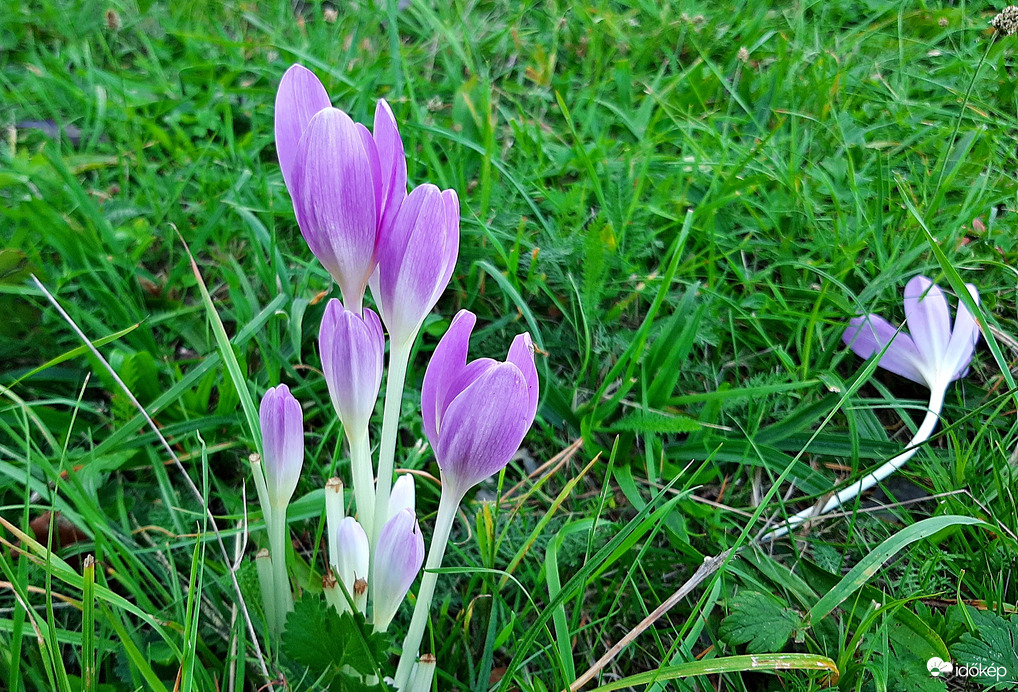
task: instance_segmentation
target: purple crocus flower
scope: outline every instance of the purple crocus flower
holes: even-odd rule
[[[284,181],[291,195],[300,229],[311,250],[339,285],[347,308],[359,313],[366,284],[376,265],[376,245],[386,235],[406,194],[406,164],[403,145],[391,110],[383,100],[376,107],[373,136],[363,125],[353,122],[346,113],[331,107],[327,92],[312,72],[294,64],[283,77],[276,98],[276,146]]]
[[[514,338],[505,363],[486,358],[466,362],[469,338],[477,317],[468,311],[461,310],[436,348],[425,374],[422,389],[422,414],[425,430],[441,470],[443,489],[459,499],[473,486],[502,469],[516,452],[534,420],[539,399],[539,386],[531,339],[527,333]]]
[[[841,339],[860,357],[867,358],[882,352],[878,366],[932,389],[941,389],[967,373],[979,335],[978,324],[963,303],[959,302],[953,329],[946,299],[941,289],[925,276],[916,276],[907,283],[904,293],[904,303],[908,333],[899,330],[885,319],[874,314],[853,318]],[[966,284],[971,296],[978,304],[979,296],[974,285]]]
[[[393,344],[403,345],[413,338],[447,286],[456,263],[459,246],[459,201],[455,190],[442,191],[432,184],[423,184],[413,190],[401,204],[390,231],[381,237],[378,249],[378,272],[371,279],[371,289]]]
[[[365,433],[377,398],[382,375],[384,352],[384,336],[378,316],[371,309],[364,309],[362,317],[347,309],[336,299],[331,299],[326,307],[319,334],[319,345],[323,368],[332,403],[345,428],[351,433],[351,437]]]
[[[963,302],[959,301],[953,328],[947,302],[942,290],[926,277],[918,275],[907,283],[904,293],[904,302],[908,332],[900,331],[885,319],[874,314],[853,318],[842,337],[843,341],[859,356],[867,359],[880,353],[879,366],[929,388],[930,400],[926,415],[906,449],[867,475],[829,497],[823,505],[803,510],[785,520],[782,526],[766,531],[760,540],[772,540],[787,534],[792,528],[817,515],[830,512],[876,485],[902,467],[929,438],[937,424],[949,384],[967,373],[979,335],[977,322]],[[970,295],[978,303],[979,297],[976,287],[966,283]]]
[[[385,631],[413,583],[423,564],[425,552],[424,541],[414,512],[410,509],[402,509],[387,522],[380,533],[374,556],[373,609],[373,622],[376,631]]]
[[[263,469],[269,506],[275,509],[286,508],[296,488],[304,460],[303,416],[300,404],[292,395],[285,384],[268,389],[261,401],[259,413],[263,447]]]

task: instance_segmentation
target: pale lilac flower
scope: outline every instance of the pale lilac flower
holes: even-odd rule
[[[415,488],[414,475],[407,473],[399,475],[392,488],[390,496],[388,509],[389,519],[405,509],[415,513]]]
[[[406,164],[403,145],[391,110],[383,100],[376,107],[373,136],[363,125],[353,122],[346,113],[331,107],[328,94],[312,72],[294,64],[283,77],[276,98],[276,148],[285,183],[291,195],[300,229],[311,250],[339,285],[346,307],[359,314],[366,284],[376,265],[376,245],[385,237],[406,194]]]
[[[269,505],[274,509],[285,508],[295,491],[304,461],[303,414],[300,405],[284,384],[277,387],[268,389],[261,401],[259,415],[263,446],[262,465]]]
[[[459,200],[454,190],[442,191],[432,184],[423,184],[412,191],[402,203],[390,230],[381,236],[378,248],[378,271],[371,279],[371,290],[393,343],[401,345],[413,338],[449,283],[458,257],[459,241]]]
[[[956,318],[952,327],[947,301],[941,289],[925,276],[917,276],[907,283],[904,293],[904,303],[908,332],[900,331],[885,319],[874,314],[853,318],[841,339],[860,357],[868,358],[883,351],[879,363],[881,367],[932,389],[945,388],[952,381],[964,376],[967,372],[979,337],[978,325],[964,303],[959,301]],[[971,296],[978,304],[979,296],[974,285],[966,284]]]
[[[930,400],[926,415],[906,449],[858,481],[844,488],[826,500],[822,506],[810,507],[790,517],[780,527],[766,531],[760,540],[770,540],[783,536],[795,527],[812,517],[832,511],[866,491],[901,468],[929,438],[937,424],[949,383],[967,374],[979,335],[978,324],[964,303],[959,301],[953,328],[947,302],[942,290],[926,277],[919,275],[908,282],[903,293],[908,332],[900,331],[882,317],[872,314],[852,319],[842,339],[859,357],[868,358],[880,354],[879,366],[929,388]],[[979,298],[977,290],[972,284],[965,284],[971,296],[978,305]]]
[[[352,596],[354,592],[354,586],[358,580],[366,579],[369,569],[369,543],[366,533],[358,521],[352,517],[346,517],[340,522],[335,539],[336,555],[329,556],[338,581],[342,583],[348,593]]]
[[[378,316],[370,309],[363,309],[363,317],[345,308],[338,300],[333,299],[327,304],[319,332],[319,346],[323,369],[331,400],[339,418],[352,437],[365,433],[376,402],[381,381],[384,355],[384,336]]]
[[[387,522],[380,533],[374,556],[373,609],[373,622],[376,631],[385,631],[413,583],[423,564],[425,551],[423,538],[414,513],[411,509],[402,509]]]
[[[422,389],[422,417],[426,433],[441,470],[443,490],[461,498],[471,487],[502,469],[517,451],[535,417],[539,395],[539,388],[532,343],[528,334],[517,335],[510,348],[505,363],[486,358],[466,362],[469,338],[476,319],[470,311],[462,310],[457,314],[448,330],[436,348],[425,374]]]

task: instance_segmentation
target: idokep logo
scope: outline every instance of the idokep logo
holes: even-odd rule
[[[932,657],[927,662],[927,669],[931,677],[939,677],[952,674],[957,677],[968,678],[991,678],[997,680],[1004,678],[1008,672],[1005,666],[963,665],[955,666],[949,661],[945,661],[938,657]]]
[[[938,657],[931,657],[927,663],[927,669],[932,677],[939,677],[943,674],[948,674],[953,672],[954,666],[950,661],[945,661]]]

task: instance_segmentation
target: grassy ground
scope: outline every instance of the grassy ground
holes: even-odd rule
[[[414,2],[396,15],[369,2],[341,3],[330,22],[317,3],[124,2],[30,0],[0,12],[0,238],[0,394],[0,514],[7,524],[0,561],[0,677],[13,689],[77,689],[90,672],[97,689],[256,689],[278,671],[274,652],[250,639],[229,573],[232,565],[258,628],[253,546],[264,539],[256,516],[245,539],[244,486],[251,441],[184,247],[193,253],[253,396],[286,381],[306,404],[309,457],[291,527],[300,564],[314,565],[322,481],[345,465],[314,342],[330,281],[300,238],[272,145],[273,97],[283,71],[297,61],[317,72],[338,106],[367,121],[376,98],[387,97],[401,125],[413,181],[457,188],[463,204],[461,257],[452,284],[419,342],[404,404],[402,465],[436,471],[416,413],[423,365],[454,312],[464,306],[480,315],[473,353],[498,356],[513,334],[529,329],[541,349],[542,405],[523,460],[508,467],[503,492],[577,439],[583,442],[548,479],[524,485],[499,506],[466,505],[446,565],[463,568],[441,578],[432,622],[441,689],[564,689],[688,579],[707,557],[744,547],[599,671],[600,684],[657,669],[651,689],[944,690],[925,670],[929,656],[1005,667],[1004,686],[1018,679],[1009,615],[1018,599],[1012,574],[1018,525],[1012,452],[1018,439],[1010,365],[1018,348],[1015,311],[1016,38],[993,38],[989,5],[832,0],[824,3]],[[846,319],[871,309],[901,320],[901,287],[916,273],[978,285],[988,326],[970,375],[950,389],[940,431],[877,501],[910,500],[889,510],[829,517],[800,532],[805,541],[757,548],[750,541],[769,516],[793,512],[900,450],[926,403],[926,390],[882,371],[860,380],[865,365],[840,344]],[[154,418],[217,519],[224,543],[211,538],[201,505],[122,390],[27,277],[36,274]],[[64,546],[36,561],[19,557],[17,526],[43,543],[57,532]],[[762,655],[757,673],[735,655],[783,653],[795,672]],[[952,677],[952,689],[984,689],[997,680]],[[66,128],[61,138],[17,123],[48,120]],[[314,679],[284,667],[294,689],[315,689]],[[422,516],[435,509],[437,489],[420,488]],[[402,633],[410,616],[405,606],[392,630]],[[513,571],[513,581],[476,568]],[[957,515],[987,522],[964,527]]]

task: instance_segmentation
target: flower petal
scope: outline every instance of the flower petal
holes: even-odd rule
[[[391,228],[380,243],[378,255],[379,271],[379,298],[390,336],[394,343],[401,343],[412,338],[447,286],[457,259],[459,239],[458,203],[454,214],[451,194],[441,192],[435,185],[425,184],[414,189],[402,203]]]
[[[899,331],[885,319],[875,314],[852,318],[842,337],[843,342],[861,358],[868,359],[884,350],[878,365],[889,371],[921,384],[929,385],[923,373],[925,362],[909,335]],[[883,349],[890,343],[886,351]]]
[[[527,381],[520,369],[513,363],[500,363],[489,369],[457,396],[449,405],[445,413],[435,453],[442,473],[443,489],[462,497],[470,488],[503,468],[517,451],[533,420],[530,414],[530,395]]]
[[[980,335],[979,326],[974,317],[963,302],[959,300],[953,329],[944,358],[944,367],[950,370],[952,380],[958,379],[966,375]],[[975,286],[971,284],[966,284],[969,293],[975,302],[979,305],[979,294]]]
[[[382,375],[384,352],[384,339],[377,315],[369,309],[364,309],[363,318],[344,308],[338,300],[332,298],[327,305],[319,333],[319,346],[323,370],[333,405],[348,434],[355,436],[365,433],[377,399]]]
[[[950,314],[946,299],[941,289],[925,276],[916,276],[907,283],[904,292],[904,302],[906,318],[910,335],[918,351],[923,357],[927,365],[936,368],[942,362],[951,334]]]
[[[339,285],[347,308],[359,314],[366,281],[375,267],[379,188],[377,155],[371,142],[345,113],[337,109],[328,108],[318,112],[311,120],[298,143],[291,190],[298,224],[308,245]]]
[[[437,447],[439,439],[438,434],[439,425],[450,400],[449,391],[459,373],[465,368],[470,336],[477,317],[467,310],[461,310],[454,318],[448,329],[436,347],[426,370],[422,385],[422,417],[426,435],[433,449]]]
[[[407,473],[399,475],[392,487],[389,500],[389,517],[390,521],[398,512],[408,509],[412,512],[415,512],[415,484],[413,474]]]
[[[337,548],[337,554],[331,557],[338,580],[342,582],[349,593],[353,595],[354,585],[357,580],[367,578],[369,567],[369,544],[367,536],[363,528],[357,520],[352,517],[346,517],[340,523],[335,541]]]
[[[278,88],[275,103],[275,130],[276,150],[285,184],[292,194],[292,171],[299,141],[302,133],[312,118],[319,111],[332,105],[325,89],[314,73],[300,65],[295,64],[289,68],[283,77]]]
[[[404,508],[386,523],[379,536],[375,554],[373,597],[373,621],[376,631],[384,631],[395,614],[421,569],[425,553],[423,537],[413,511]]]
[[[539,381],[534,356],[535,348],[528,332],[516,336],[510,347],[506,360],[517,365],[527,381],[530,400],[529,415],[531,419],[536,415],[539,399]]]
[[[384,234],[388,226],[392,224],[400,205],[406,197],[407,177],[407,167],[404,147],[394,115],[386,101],[382,99],[377,102],[374,120],[373,135],[379,155],[382,175],[382,212],[380,218],[380,235]]]
[[[303,414],[299,402],[292,396],[286,384],[267,390],[260,404],[259,417],[263,444],[263,469],[269,505],[275,508],[285,507],[289,502],[296,488],[304,461]]]

